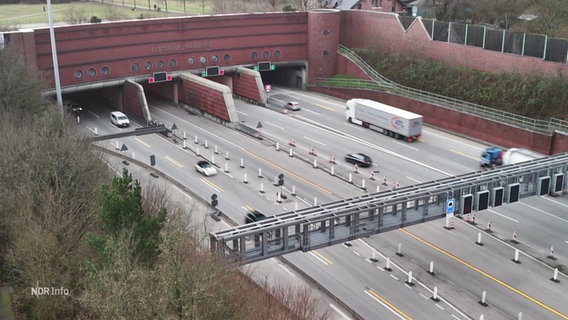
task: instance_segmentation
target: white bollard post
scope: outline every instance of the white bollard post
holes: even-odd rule
[[[522,320],[523,315],[522,312],[519,312],[518,315],[518,320]]]
[[[183,131],[183,139],[186,140],[187,138],[186,133],[187,132]]]
[[[225,156],[225,160],[229,160],[230,159],[229,156],[229,151],[226,151]]]
[[[478,232],[477,240],[476,244],[479,245],[483,245],[482,240],[481,241],[482,237],[482,236],[481,232]]]
[[[434,266],[434,262],[432,261],[430,261],[429,271],[428,273],[432,275],[434,275],[434,271],[433,270]]]
[[[200,155],[200,151],[199,147],[196,147],[196,156],[199,156]]]
[[[371,256],[370,260],[373,262],[377,262],[378,260],[376,258],[376,254],[375,250],[371,248]]]
[[[214,150],[214,154],[219,154],[218,148],[217,145],[215,145]]]
[[[317,206],[317,197],[314,197],[314,202],[313,206]]]
[[[400,243],[399,242],[396,254],[397,255],[401,257],[403,256],[402,251],[401,253],[402,244]]]
[[[555,268],[553,273],[553,277],[549,280],[553,280],[552,281],[557,283],[561,281],[558,280],[558,268]]]
[[[289,157],[293,157],[293,151],[291,147],[289,150]]]
[[[409,271],[408,274],[408,279],[406,283],[411,286],[413,285],[412,280],[413,280],[412,275],[412,271]]]
[[[198,138],[196,134],[194,138],[194,143],[196,144],[200,143],[198,141]]]
[[[185,149],[187,149],[186,142],[186,140],[183,140],[182,144],[182,148]]]
[[[349,173],[348,180],[349,178],[349,183],[352,183],[353,182],[352,177],[352,173]]]
[[[298,202],[295,202],[294,209],[296,212],[298,209]]]
[[[214,164],[215,164],[215,157],[213,154],[211,157],[211,163]]]
[[[205,149],[208,149],[208,142],[209,141],[205,140],[204,145]]]
[[[332,165],[331,170],[330,172],[333,177],[334,173],[334,168]]]
[[[132,152],[132,158],[135,159],[136,159],[135,152]]]
[[[119,142],[117,141],[115,141],[115,146],[116,150],[120,150]]]
[[[243,183],[248,184],[247,173],[244,173],[243,182]],[[262,187],[261,188],[262,190]]]
[[[443,226],[447,229],[449,229],[449,220],[450,218],[446,216],[445,221],[445,226]]]
[[[386,265],[384,269],[387,271],[392,271],[391,267],[390,266],[390,259],[388,256],[386,259]]]
[[[365,181],[366,183],[365,179],[362,179],[361,185],[362,183],[361,188],[365,190],[366,190]]]
[[[94,130],[94,135],[97,136],[98,134],[98,130],[96,126]]]
[[[240,164],[240,168],[245,168],[244,161],[243,157],[242,159],[241,157]]]
[[[483,291],[482,294],[482,298],[480,302],[483,306],[486,306],[487,305],[486,300],[486,291]]]
[[[380,187],[378,184],[376,187],[376,191],[377,193],[380,192]]]
[[[279,151],[279,142],[276,142],[276,151]]]
[[[262,172],[260,167],[258,170],[258,177],[261,178],[263,177]]]
[[[292,190],[291,194],[292,196],[296,196],[295,187],[295,185],[292,186]]]
[[[517,249],[515,249],[514,260],[512,260],[516,263],[520,263],[519,258],[519,250]]]
[[[438,294],[438,290],[437,286],[435,286],[433,291],[433,295],[432,299],[437,302],[439,301]]]
[[[227,173],[229,172],[228,165],[227,161],[225,164],[225,168],[224,172]]]
[[[485,315],[481,314],[479,320],[484,320],[484,316]]]
[[[264,193],[263,181],[262,183],[261,181],[260,186],[260,191],[258,192],[263,193]]]
[[[313,163],[313,167],[316,168],[317,168],[317,159],[316,158],[312,159],[314,160]]]
[[[277,201],[275,202],[279,203],[283,202],[281,201],[281,197],[280,192],[277,192]]]

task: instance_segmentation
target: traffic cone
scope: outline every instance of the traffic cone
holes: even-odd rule
[[[371,175],[370,180],[375,180],[375,178],[374,171],[371,171]]]
[[[387,177],[385,176],[384,175],[383,185],[386,186],[388,185],[387,181]]]
[[[358,166],[356,163],[354,166],[354,173],[358,173]]]
[[[336,163],[336,159],[334,155],[332,155],[329,161],[330,163],[334,163],[335,164]]]
[[[294,139],[290,139],[292,140],[288,140],[290,141],[288,142],[290,146],[291,146],[295,147],[296,145],[295,140]]]
[[[488,221],[487,230],[488,232],[492,232],[491,228],[492,226],[491,220]]]
[[[450,225],[450,229],[453,229],[451,230],[455,229],[455,226],[453,221],[451,221]]]

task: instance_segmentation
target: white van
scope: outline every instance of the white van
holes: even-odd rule
[[[130,125],[127,116],[123,113],[119,111],[113,111],[115,112],[111,112],[110,116],[112,124],[116,125],[118,127],[127,127]]]

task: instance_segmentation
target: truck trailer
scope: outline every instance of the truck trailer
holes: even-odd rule
[[[346,121],[357,124],[374,130],[397,139],[404,139],[409,142],[415,141],[421,136],[422,128],[422,116],[414,113],[368,99],[351,99],[346,102]]]
[[[507,165],[519,163],[531,160],[545,157],[545,155],[523,148],[511,148],[505,151],[497,147],[491,147],[485,149],[482,154],[480,160],[480,165],[482,169],[484,169],[495,166],[503,165]]]

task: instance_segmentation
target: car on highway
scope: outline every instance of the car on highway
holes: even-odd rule
[[[301,110],[301,108],[298,102],[292,101],[286,103],[285,108],[292,111],[297,111]]]
[[[256,210],[253,210],[248,212],[245,218],[245,223],[252,223],[256,222],[261,221],[267,218],[264,214]]]
[[[118,127],[129,127],[130,123],[128,117],[123,113],[119,111],[115,111],[110,114],[111,123]]]
[[[372,166],[373,162],[371,158],[368,156],[362,153],[350,153],[345,156],[345,161],[349,163],[356,164],[361,167],[368,167]]]
[[[217,171],[213,165],[207,161],[203,160],[196,163],[195,166],[196,171],[202,174],[207,177],[212,176],[217,174]]]

